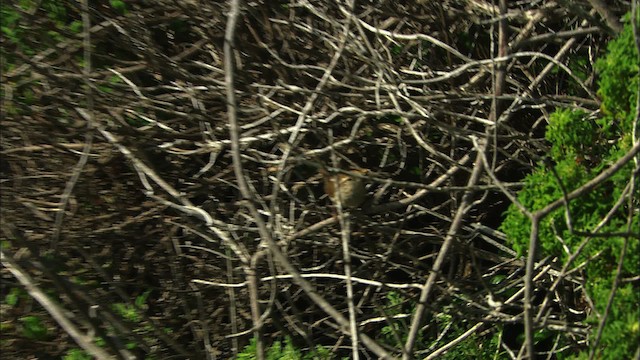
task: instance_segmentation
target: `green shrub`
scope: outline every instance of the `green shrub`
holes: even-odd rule
[[[602,117],[592,120],[584,112],[567,109],[559,109],[551,115],[545,137],[551,146],[547,164],[540,163],[525,180],[525,185],[518,195],[518,199],[528,210],[535,211],[562,197],[563,187],[568,192],[580,187],[616,161],[631,148],[634,116],[636,111],[639,61],[631,26],[627,25],[618,38],[610,42],[605,56],[595,64],[600,76],[598,93],[602,98]],[[630,163],[592,191],[570,202],[568,207],[573,227],[569,228],[563,207],[548,215],[540,224],[539,238],[540,250],[543,256],[556,256],[564,261],[609,214],[611,218],[598,230],[599,234],[626,233],[630,229],[633,234],[640,234],[640,201],[636,193],[631,204],[628,196],[617,210],[611,211],[631,179],[635,179],[634,190],[640,189],[640,181],[632,176],[634,163]],[[630,358],[640,340],[639,289],[630,283],[619,286],[599,346],[603,358],[617,359]],[[596,235],[590,241],[573,266],[599,253],[585,268],[586,288],[600,314],[604,312],[613,283],[620,254],[625,240],[622,236]],[[507,235],[509,244],[521,255],[529,246],[530,222],[513,204],[508,210],[501,228]],[[640,247],[636,238],[629,239],[621,277],[637,275],[640,258]],[[599,319],[591,318],[595,330]],[[633,217],[629,226],[629,213]]]

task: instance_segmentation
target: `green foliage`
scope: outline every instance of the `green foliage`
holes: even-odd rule
[[[70,31],[77,34],[81,32],[83,30],[83,26],[82,21],[78,20],[75,20],[70,23],[68,27]]]
[[[568,66],[574,75],[583,81],[586,80],[589,74],[589,62],[587,56],[579,56],[570,59]]]
[[[130,305],[125,303],[117,303],[112,305],[113,310],[124,319],[132,323],[136,324],[135,332],[145,337],[145,340],[149,343],[154,343],[157,339],[152,335],[153,331],[150,325],[143,322],[142,312],[148,309],[147,300],[152,290],[148,290],[135,298],[134,305]],[[127,349],[131,350],[137,347],[139,345],[131,340],[125,344]],[[170,333],[172,329],[165,328],[165,332]]]
[[[90,360],[93,358],[83,350],[75,348],[68,351],[63,358],[63,360]]]
[[[136,128],[139,128],[148,124],[148,121],[137,115],[133,114],[125,114],[125,121],[130,125]]]
[[[18,288],[12,288],[9,292],[5,297],[4,302],[12,307],[16,306],[19,300],[19,299],[24,293],[25,292]]]
[[[449,359],[453,360],[460,359],[487,359],[492,358],[497,354],[501,353],[500,346],[500,338],[501,328],[497,327],[494,331],[489,333],[485,336],[481,336],[476,333],[469,336],[438,358],[443,359]],[[445,312],[436,314],[433,321],[437,330],[441,332],[446,332],[444,337],[437,342],[431,344],[430,348],[435,349],[457,338],[465,332],[472,326],[468,321],[459,319]],[[447,308],[443,310],[449,311]]]
[[[121,78],[116,75],[112,75],[114,76],[110,76],[107,80],[106,83],[102,83],[97,85],[97,88],[101,91],[105,93],[112,93],[115,86],[113,86],[121,83],[123,83],[122,82]]]
[[[389,123],[394,122],[400,125],[402,125],[403,121],[401,116],[397,115],[388,114],[375,119],[373,120],[379,123]]]
[[[2,35],[6,37],[10,41],[14,43],[18,43],[21,29],[17,25],[21,17],[19,11],[12,7],[3,3],[0,6],[0,28]]]
[[[137,297],[136,296],[135,304],[137,308],[142,309],[147,309],[148,306],[146,304],[147,301],[150,294],[151,294],[151,290],[149,290],[145,292]]]
[[[494,333],[492,337],[487,339],[475,334],[471,335],[456,346],[441,356],[440,359],[449,359],[453,360],[462,359],[481,359],[504,358],[508,358],[500,350],[500,340],[499,333]],[[462,332],[460,330],[459,336]]]
[[[0,2],[0,34],[3,38],[3,45],[0,49],[0,56],[2,60],[0,64],[0,72],[8,72],[21,65],[23,61],[17,54],[32,56],[41,51],[52,48],[69,37],[69,34],[76,34],[82,31],[82,24],[78,10],[72,3],[53,0],[36,1],[32,0],[16,0],[18,1]],[[13,95],[8,97],[4,93],[6,87],[0,88],[0,95],[7,99],[4,110],[10,115],[18,115],[39,101],[39,96],[35,95],[32,86],[17,86],[13,83],[9,88],[13,88]],[[20,79],[14,78],[10,81],[21,83]],[[35,22],[33,14],[36,14],[37,19]],[[31,79],[28,84],[33,84]]]
[[[583,81],[587,80],[587,79],[593,71],[591,67],[591,63],[589,60],[589,54],[577,52],[567,59],[567,66],[573,75],[577,78]],[[559,79],[565,78],[567,80],[557,85],[563,88],[567,95],[582,96],[584,93],[582,86],[572,79],[574,77],[567,76],[564,70],[557,66],[555,66],[551,71],[552,74],[557,75]],[[537,66],[545,66],[542,63]]]
[[[267,350],[265,356],[266,360],[328,360],[333,358],[333,357],[329,349],[318,345],[315,349],[305,354],[299,349],[294,346],[290,337],[285,337],[284,345],[281,341],[275,341]],[[236,358],[238,360],[252,360],[257,359],[256,350],[256,343],[255,338],[252,338],[250,342]]]
[[[539,210],[551,202],[562,197],[562,187],[569,191],[579,187],[595,176],[603,169],[615,162],[630,146],[631,122],[616,121],[617,118],[628,118],[626,113],[607,113],[603,118],[596,121],[588,119],[583,112],[559,109],[551,116],[546,136],[551,145],[549,154],[554,167],[552,172],[545,164],[540,164],[525,180],[525,188],[518,194],[518,200],[531,211]],[[583,231],[590,231],[604,218],[624,189],[633,169],[630,163],[607,182],[585,196],[571,202],[569,207],[574,228]],[[545,254],[564,257],[563,244],[571,251],[583,239],[569,230],[565,220],[564,209],[560,209],[546,218],[541,225],[540,242]],[[502,228],[507,234],[512,246],[521,255],[527,247],[529,239],[529,220],[513,205],[507,212]],[[635,111],[635,89],[627,88],[625,93],[621,94],[620,86],[613,84],[630,83],[637,83],[637,71],[627,82],[604,77],[613,74],[620,75],[620,72],[603,71],[600,84],[606,84],[610,88],[617,86],[618,91],[606,90],[600,94],[615,94],[616,99],[603,98],[603,103],[608,103],[607,108],[614,109],[622,109],[626,107],[620,101],[627,103],[626,111]],[[602,231],[617,232],[625,232],[629,205],[627,204],[618,210]],[[584,254],[587,256],[601,250],[604,242],[613,249],[613,256],[618,253],[622,242],[618,237],[609,239],[592,241],[599,244]],[[634,49],[633,37],[624,37],[628,42],[613,41],[612,44]],[[597,64],[617,64],[611,57],[622,51],[613,51]],[[633,231],[638,232],[638,221],[633,221]],[[636,261],[631,261],[628,265],[633,265]],[[625,33],[630,33],[629,28]]]
[[[428,349],[432,351],[456,338],[466,331],[472,326],[466,321],[450,314],[455,313],[454,306],[447,306],[429,320],[429,325],[419,332],[415,347],[418,352]],[[499,349],[500,330],[490,333],[486,336],[471,335],[441,356],[442,359],[479,359],[492,358]],[[378,340],[399,350],[407,340],[410,318],[393,318],[391,323],[382,328]],[[400,293],[392,291],[386,295],[388,301],[384,308],[389,318],[402,313],[412,313],[415,305],[407,301]],[[408,306],[412,309],[402,309]]]
[[[152,290],[149,290],[135,298],[135,306],[123,303],[117,303],[112,305],[115,312],[121,316],[125,319],[129,321],[137,323],[141,321],[140,311],[147,308],[146,302]]]
[[[96,337],[95,341],[96,345],[100,347],[104,347],[106,345],[106,341],[101,337]]]
[[[602,97],[602,109],[605,114],[602,123],[608,127],[614,127],[612,131],[624,137],[624,130],[629,129],[635,115],[636,99],[636,94],[638,86],[638,73],[639,67],[637,50],[632,29],[629,23],[619,36],[607,45],[607,55],[596,62],[596,68],[600,75],[598,94]],[[630,131],[627,136],[631,135]]]
[[[117,11],[121,14],[123,14],[123,15],[127,13],[126,4],[124,1],[120,0],[110,0],[109,2],[112,8]]]
[[[22,325],[22,332],[24,336],[30,339],[37,340],[42,340],[46,338],[48,334],[48,331],[46,326],[40,317],[36,316],[26,316],[19,319]]]
[[[531,211],[537,211],[563,196],[563,187],[568,192],[580,187],[615,162],[630,149],[632,142],[631,136],[636,107],[639,61],[631,27],[627,25],[618,38],[610,42],[605,56],[595,64],[600,76],[598,93],[602,96],[602,118],[590,119],[585,112],[559,109],[551,115],[545,138],[551,146],[547,164],[540,163],[525,180],[525,186],[518,195],[519,202]],[[566,260],[586,238],[585,233],[593,232],[600,226],[598,233],[640,233],[639,201],[636,195],[631,204],[628,197],[616,211],[614,207],[632,178],[633,164],[629,163],[605,182],[587,194],[570,202],[568,207],[573,229],[568,226],[565,209],[559,209],[542,220],[539,231],[539,244],[543,256],[551,255]],[[640,340],[639,323],[640,290],[630,283],[619,287],[599,347],[602,357],[609,359],[629,358]],[[587,282],[586,288],[599,313],[604,313],[625,238],[618,236],[594,236],[574,264],[580,263],[597,254],[598,258],[590,261],[585,269]],[[508,242],[520,254],[525,253],[528,247],[531,223],[513,204],[508,210],[501,228],[507,234]],[[637,275],[640,258],[640,247],[636,239],[630,239],[623,265],[621,277]],[[592,322],[597,329],[598,319],[592,318]],[[635,183],[635,189],[640,188],[640,183]],[[608,215],[608,221],[601,224]]]
[[[630,358],[635,351],[640,341],[640,313],[637,308],[640,303],[640,295],[638,289],[631,284],[624,284],[618,288],[611,307],[611,311],[608,317],[598,348],[598,353],[601,353],[595,358],[610,359],[619,359]],[[607,299],[611,290],[611,283],[606,281],[590,281],[589,288],[597,309],[599,313],[604,313]],[[597,328],[599,319],[594,318],[590,319],[594,329]],[[591,337],[591,341],[595,341],[595,331]]]
[[[398,314],[401,310],[401,306],[407,301],[405,299],[399,292],[391,291],[386,294],[387,301],[388,299],[387,310],[388,310],[394,315]]]
[[[72,6],[68,3],[55,0],[44,0],[40,1],[26,0],[20,0],[13,2],[1,2],[0,7],[0,32],[7,41],[0,50],[4,58],[1,70],[5,71],[15,66],[15,62],[20,60],[15,57],[13,49],[17,48],[27,56],[54,46],[67,38],[69,33],[78,34],[82,29],[82,24],[77,8]],[[30,14],[46,15],[48,21],[43,21],[40,27],[35,27],[31,24],[32,20]]]
[[[551,157],[557,161],[566,158],[570,158],[576,156],[584,156],[591,151],[593,144],[597,142],[598,136],[600,132],[595,122],[587,118],[585,113],[581,111],[573,111],[569,109],[559,109],[552,114],[546,133],[545,137],[552,146],[551,151]]]
[[[384,311],[391,320],[389,324],[385,326],[381,329],[379,340],[384,343],[399,349],[403,347],[406,340],[410,319],[404,318],[392,318],[395,316],[403,313],[404,311],[403,306],[407,305],[407,301],[401,293],[393,291],[389,291],[386,295],[387,302],[384,307]],[[419,349],[424,348],[428,345],[422,341],[427,338],[420,333],[416,347]]]

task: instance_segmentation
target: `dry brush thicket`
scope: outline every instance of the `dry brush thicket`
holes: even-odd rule
[[[235,27],[226,27],[233,15],[232,4],[203,1],[127,2],[127,13],[121,16],[104,1],[90,4],[90,27],[32,55],[11,48],[20,65],[3,74],[2,170],[2,237],[12,239],[13,247],[2,250],[5,265],[29,275],[35,286],[55,294],[70,327],[106,338],[105,351],[122,357],[124,342],[135,341],[137,352],[186,358],[230,357],[256,332],[267,343],[290,335],[300,347],[324,345],[347,357],[355,343],[365,357],[402,356],[401,349],[382,342],[381,329],[400,318],[407,327],[397,328],[401,343],[421,357],[454,350],[464,338],[489,339],[501,323],[506,329],[499,350],[515,356],[526,351],[514,334],[525,334],[524,302],[535,307],[558,276],[563,277],[544,318],[533,326],[565,333],[564,345],[583,346],[589,330],[584,320],[589,308],[578,273],[562,274],[549,259],[537,259],[525,302],[525,259],[516,256],[497,229],[509,201],[505,193],[515,194],[523,177],[548,149],[543,137],[548,115],[558,106],[598,111],[591,61],[620,26],[616,19],[629,9],[621,2],[593,9],[597,1],[541,1],[501,4],[477,0],[411,1],[255,1],[241,6]],[[366,167],[369,197],[361,209],[337,209],[323,192],[319,168],[334,172]],[[151,289],[138,325],[119,320],[110,304],[129,303]],[[49,18],[38,12],[29,19],[23,42],[43,47],[36,35],[52,26]],[[59,342],[42,345],[48,353],[59,353],[72,343],[61,331]],[[566,65],[572,56],[587,59],[582,78]],[[81,17],[82,10],[77,2],[64,2],[71,16]],[[453,340],[453,328],[435,325],[445,315],[459,332]],[[28,91],[32,100],[28,106],[11,96]],[[25,341],[17,339],[8,348],[20,355]],[[404,300],[403,306],[390,309],[390,296]],[[236,124],[237,139],[230,138],[230,123]],[[145,337],[135,334],[144,323]],[[14,279],[4,268],[3,280]],[[225,49],[225,36],[235,42]]]

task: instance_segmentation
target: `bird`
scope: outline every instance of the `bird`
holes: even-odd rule
[[[321,173],[323,177],[324,187],[325,192],[334,203],[340,202],[343,208],[357,208],[365,201],[367,192],[365,187],[366,183],[365,179],[346,173],[330,173],[322,168]],[[356,169],[349,172],[362,175],[368,174],[368,169]]]

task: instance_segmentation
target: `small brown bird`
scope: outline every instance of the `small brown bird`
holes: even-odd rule
[[[340,200],[343,207],[346,208],[355,208],[359,206],[364,202],[367,193],[365,187],[366,183],[365,179],[343,173],[331,174],[326,171],[322,171],[324,183],[324,188],[325,192],[335,204]],[[364,175],[369,171],[365,169],[360,169],[356,170],[351,170],[351,172]]]

